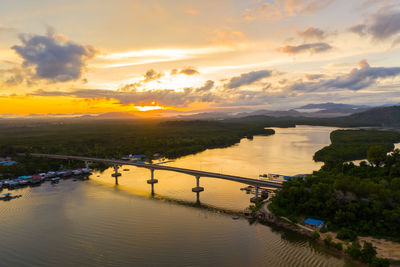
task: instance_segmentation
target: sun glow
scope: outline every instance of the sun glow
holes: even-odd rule
[[[161,110],[165,109],[164,107],[160,106],[135,106],[135,110],[136,109],[140,111],[148,111],[157,110]]]

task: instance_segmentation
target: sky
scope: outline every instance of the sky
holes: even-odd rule
[[[400,1],[394,0],[187,0],[120,0],[106,1],[84,0],[2,0],[0,11],[0,116],[55,115],[64,116],[113,112],[126,112],[143,115],[232,111],[255,109],[287,110],[307,104],[328,102],[369,105],[400,104]]]

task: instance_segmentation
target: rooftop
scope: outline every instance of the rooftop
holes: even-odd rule
[[[317,226],[322,226],[324,223],[324,221],[310,218],[307,218],[304,222],[304,223]]]

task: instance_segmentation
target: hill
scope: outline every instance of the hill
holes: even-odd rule
[[[383,107],[370,109],[366,111],[358,113],[353,114],[347,117],[347,120],[357,122],[363,123],[367,125],[386,127],[400,126],[400,106],[392,106],[388,107]]]

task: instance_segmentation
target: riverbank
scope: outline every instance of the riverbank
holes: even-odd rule
[[[314,232],[318,232],[319,236],[316,240],[317,242],[341,254],[346,257],[350,257],[345,252],[347,248],[351,243],[341,240],[337,238],[337,233],[331,232],[322,233],[320,232],[300,224],[292,222],[292,221],[285,217],[280,217],[275,215],[269,210],[268,206],[270,203],[270,201],[265,201],[261,206],[259,210],[253,214],[259,221],[263,222],[272,223],[278,226],[298,233],[315,239]],[[400,266],[400,244],[395,242],[390,241],[383,239],[379,239],[371,237],[358,237],[358,241],[362,244],[365,242],[371,243],[376,249],[377,254],[376,257],[381,258],[385,258],[391,261],[394,266]],[[341,243],[343,247],[341,251],[331,246],[326,246],[327,245],[322,241],[330,237],[332,242],[337,243]]]

